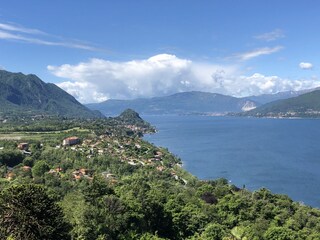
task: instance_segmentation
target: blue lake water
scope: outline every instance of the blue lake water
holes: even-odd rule
[[[254,190],[265,187],[276,193],[287,194],[294,200],[316,207],[320,208],[320,120],[310,119],[266,119],[198,116],[142,116],[158,129],[158,133],[143,137],[158,146],[165,147],[182,159],[184,168],[201,179],[214,179],[222,177],[226,178],[239,187],[245,185],[247,189]]]

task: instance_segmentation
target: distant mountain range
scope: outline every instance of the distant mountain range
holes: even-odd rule
[[[91,110],[81,104],[72,96],[54,84],[44,82],[35,75],[31,74],[29,75],[25,75],[21,73],[14,73],[2,70],[0,70],[0,115],[31,115],[35,114],[56,115],[70,117],[91,118],[102,117],[102,114],[96,111]]]
[[[142,114],[196,114],[219,115],[231,112],[238,112],[250,110],[256,107],[257,103],[248,99],[231,97],[219,94],[193,91],[189,92],[177,93],[169,96],[146,99],[124,100],[109,100],[100,103],[88,104],[86,106],[94,110],[98,110],[108,116],[118,115],[127,108],[130,108]]]
[[[280,100],[265,104],[255,109],[245,113],[241,114],[245,116],[266,117],[320,117],[320,90],[314,90],[316,91],[309,92],[296,97]]]
[[[314,91],[315,90],[319,90],[319,88],[314,88],[316,89],[309,89],[297,91],[289,91],[281,92],[274,94],[264,94],[256,96],[252,96],[246,97],[246,99],[257,102],[260,105],[275,101],[289,98],[296,97],[303,94]]]
[[[239,115],[248,116],[293,117],[320,117],[320,89],[312,89],[300,91],[291,91],[274,94],[268,94],[243,98],[238,98],[215,93],[199,92],[198,91],[177,93],[170,96],[129,100],[110,100],[100,103],[87,104],[85,107],[72,96],[54,84],[44,82],[35,75],[31,74],[27,75],[0,70],[0,116],[13,115],[21,116],[24,115],[35,115],[40,114],[70,117],[91,118],[103,117],[102,113],[108,116],[113,116],[118,115],[128,108],[132,109],[141,114],[155,114],[159,115],[166,114],[191,115],[197,114],[204,115],[224,115],[230,113],[242,113]]]
[[[169,96],[150,98],[143,98],[131,100],[115,100],[111,99],[100,103],[87,104],[86,106],[91,109],[100,111],[108,116],[118,115],[127,108],[133,109],[141,114],[155,114],[159,115],[166,114],[192,115],[196,114],[207,115],[224,115],[230,113],[241,113],[246,116],[253,114],[264,115],[269,107],[273,106],[273,102],[277,102],[285,99],[289,99],[295,97],[317,90],[317,88],[298,91],[289,91],[272,94],[265,94],[257,96],[251,96],[243,98],[237,98],[220,94],[195,91],[178,93]],[[262,112],[259,114],[260,108]]]

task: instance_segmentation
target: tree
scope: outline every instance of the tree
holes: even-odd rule
[[[140,238],[140,240],[162,240],[162,239],[164,240],[164,238],[161,238],[156,235],[153,235],[149,233],[147,233],[143,234]]]
[[[23,161],[24,157],[22,153],[20,151],[16,150],[4,150],[6,151],[1,151],[0,156],[0,164],[6,165],[10,167],[13,167],[17,165]]]
[[[33,158],[29,157],[26,157],[23,161],[23,165],[31,167],[33,166],[34,162]]]
[[[89,204],[85,202],[85,199],[83,195],[79,192],[71,192],[66,195],[61,203],[62,208],[66,218],[71,225],[72,225],[72,229],[70,233],[72,237],[72,239],[88,239],[89,234],[93,231],[91,228],[90,224],[91,223],[86,221],[86,213],[89,212]]]
[[[211,223],[206,227],[204,231],[201,235],[201,239],[206,240],[206,239],[215,240],[219,240],[223,238],[226,234],[226,232],[222,225],[221,225],[217,223]]]
[[[91,184],[89,181],[87,187],[83,190],[86,201],[92,203],[99,199],[98,198],[108,194],[112,194],[113,192],[112,188],[109,187],[108,184],[101,176],[97,175],[95,175]]]
[[[264,237],[264,239],[269,240],[296,240],[300,239],[296,232],[293,231],[287,228],[281,227],[271,227],[265,232]]]
[[[44,173],[49,171],[50,169],[49,165],[44,161],[42,160],[38,161],[37,161],[34,166],[33,165],[32,172],[34,177],[41,177],[45,174]]]
[[[12,186],[4,190],[0,195],[0,239],[6,239],[10,237],[16,240],[36,240],[45,239],[49,240],[58,239],[64,240],[65,239],[70,239],[68,234],[69,232],[68,226],[65,222],[61,208],[55,203],[53,199],[48,196],[42,187],[30,184],[28,185],[22,185]]]

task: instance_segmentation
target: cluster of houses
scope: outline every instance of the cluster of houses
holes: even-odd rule
[[[133,131],[140,132],[138,131],[143,131],[146,129],[137,126],[135,125],[126,125],[123,127],[125,127]]]
[[[15,179],[13,178],[17,175],[13,172],[13,168],[11,167],[7,167],[7,171],[8,171],[6,175],[6,179],[10,180]],[[22,166],[21,169],[22,171],[27,172],[31,172],[31,167],[29,166]]]
[[[54,169],[50,169],[49,174],[57,174],[62,172],[64,170],[60,167],[58,167]]]
[[[93,171],[88,169],[82,168],[80,169],[76,169],[76,170],[72,172],[72,175],[74,179],[78,180],[82,178],[86,178],[92,180],[93,172]]]
[[[110,155],[114,157],[117,157],[120,161],[125,162],[130,165],[150,165],[155,166],[157,170],[163,172],[166,168],[162,162],[164,156],[163,152],[159,150],[155,152],[153,147],[143,150],[145,154],[133,154],[132,156],[132,151],[141,151],[142,147],[141,144],[126,138],[114,138],[111,134],[101,135],[98,139],[85,139],[82,141],[76,137],[64,139],[63,144],[65,147],[69,146],[69,149],[80,152],[84,153],[88,159],[98,155]],[[73,172],[73,178],[77,180],[82,178],[86,178],[90,179],[92,176],[92,174],[88,174],[85,170],[87,169],[78,169]],[[113,175],[110,173],[105,173],[104,176],[106,179],[110,179]],[[146,158],[146,154],[153,157]]]
[[[171,171],[174,178],[178,180],[178,176],[172,171],[171,167],[166,166],[163,163],[164,154],[162,150],[157,150],[153,147],[145,146],[142,149],[141,142],[132,141],[132,139],[115,137],[110,134],[105,134],[96,139],[84,139],[83,141],[78,137],[74,136],[63,139],[62,143],[59,147],[62,145],[65,149],[69,149],[81,152],[89,159],[92,157],[99,155],[110,155],[117,158],[121,161],[131,165],[145,165],[154,166],[156,170],[162,172],[167,169]],[[80,168],[81,169],[76,169],[71,173],[73,179],[78,180],[83,178],[91,180],[93,177],[94,172],[90,169]],[[102,176],[112,182],[116,182],[116,177],[111,173],[103,171]],[[28,152],[29,144],[25,142],[18,144],[18,149],[25,153]],[[62,168],[58,167],[49,171],[48,173],[57,175],[63,172]],[[13,179],[14,174],[10,172],[7,175],[7,179]],[[31,167],[23,166],[23,171],[31,171]],[[138,127],[129,125],[128,128],[136,131]]]

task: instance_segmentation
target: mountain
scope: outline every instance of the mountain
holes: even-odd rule
[[[316,89],[308,89],[297,91],[289,91],[281,92],[274,94],[264,94],[256,96],[251,96],[244,98],[255,102],[256,102],[260,104],[264,104],[275,101],[279,100],[286,99],[299,96],[303,94],[317,90],[319,90],[319,88],[314,88]]]
[[[274,102],[268,103],[246,113],[242,114],[247,116],[270,117],[320,117],[320,90],[315,90],[315,91],[303,94],[299,96],[283,100],[279,100]]]
[[[127,109],[121,113],[118,117],[115,117],[116,120],[122,121],[132,125],[137,124],[142,124],[146,122],[140,117],[140,115],[138,113],[131,109]]]
[[[21,73],[14,73],[2,70],[0,70],[0,115],[7,115],[14,114],[18,115],[25,114],[29,115],[36,114],[57,115],[69,117],[94,118],[103,116],[101,113],[90,110],[81,104],[72,96],[54,84],[44,82],[34,74],[25,75]]]
[[[193,91],[194,92],[189,92],[177,93],[169,96],[146,99],[124,100],[108,100],[104,102],[85,105],[94,110],[98,110],[107,115],[117,115],[126,109],[130,108],[142,114],[209,114],[214,115],[223,114],[231,112],[237,112],[246,111],[254,108],[257,106],[255,102],[250,100],[232,97],[219,94]]]

